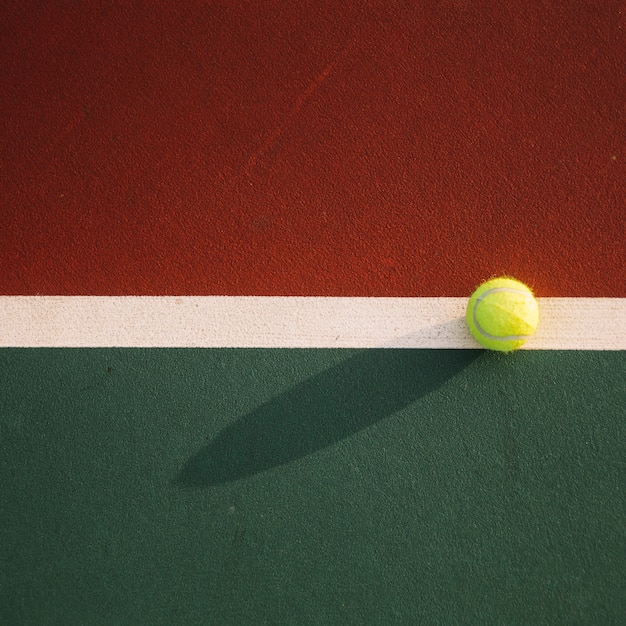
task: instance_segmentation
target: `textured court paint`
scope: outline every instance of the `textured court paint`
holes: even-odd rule
[[[467,298],[343,298],[321,297],[194,297],[0,296],[0,347],[147,347],[338,348],[408,348],[463,349],[480,347],[472,338],[466,323]],[[541,320],[537,332],[524,347],[529,349],[626,350],[626,298],[544,298],[539,300]]]
[[[282,624],[620,624],[626,611],[625,449],[626,361],[622,352],[519,352],[513,357],[473,351],[339,350],[45,350],[0,350],[0,564],[0,622],[8,624],[153,624],[157,623]]]
[[[245,1],[25,3],[7,0],[0,21],[0,294],[466,296],[490,275],[514,274],[542,296],[626,296],[624,238],[626,16],[622,1],[518,3],[453,0],[338,2],[276,0],[270,5]],[[221,624],[565,623],[622,624],[626,609],[624,494],[624,352],[519,352],[514,358],[471,351],[183,350],[0,350],[0,623]]]
[[[263,3],[195,0],[190,2],[82,3],[4,3],[0,39],[4,79],[0,97],[0,294],[465,296],[488,276],[510,274],[529,284],[538,296],[624,296],[626,269],[624,216],[626,168],[624,115],[626,48],[623,2],[562,0],[547,3],[435,0],[395,4],[278,0],[269,11]]]

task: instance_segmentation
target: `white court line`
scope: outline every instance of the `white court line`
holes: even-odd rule
[[[422,348],[443,349],[478,348],[465,326],[464,317],[467,298],[426,298],[197,296],[181,297],[126,296],[116,297],[84,296],[0,296],[0,347],[173,347],[316,348]],[[537,333],[525,344],[524,349],[599,350],[626,350],[626,298],[539,298],[541,320]]]

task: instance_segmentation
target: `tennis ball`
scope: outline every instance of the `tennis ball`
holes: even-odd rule
[[[514,279],[504,277],[490,280],[480,285],[469,298],[466,314],[466,321],[472,335],[480,345],[488,349],[507,352],[517,349],[535,332],[539,321],[539,313],[538,304],[531,291],[526,285]]]

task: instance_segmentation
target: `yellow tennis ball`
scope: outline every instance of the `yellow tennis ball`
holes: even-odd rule
[[[488,349],[507,352],[517,349],[535,332],[539,321],[539,311],[538,304],[531,291],[525,284],[511,278],[496,278],[481,284],[470,297],[466,313],[466,321],[472,335],[480,345]]]

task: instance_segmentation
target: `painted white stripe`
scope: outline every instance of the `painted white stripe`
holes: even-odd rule
[[[23,296],[0,296],[0,347],[163,347],[362,348],[385,347],[410,348],[478,348],[465,325],[464,317],[467,298],[449,298],[221,297],[167,297]],[[626,298],[539,298],[541,319],[538,331],[525,345],[525,349],[626,350]]]

